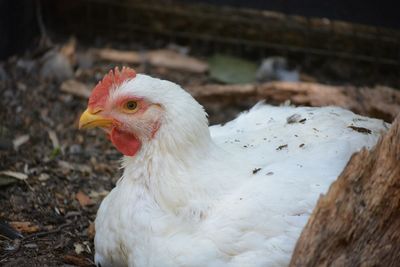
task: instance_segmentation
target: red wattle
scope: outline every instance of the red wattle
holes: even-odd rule
[[[110,135],[111,141],[118,151],[127,156],[133,156],[137,153],[141,146],[140,142],[134,135],[127,132],[122,131],[116,128],[113,128]]]

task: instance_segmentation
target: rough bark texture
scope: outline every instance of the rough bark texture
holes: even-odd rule
[[[297,243],[290,266],[386,266],[400,266],[400,114],[390,129],[378,143],[372,151],[363,150],[353,156],[337,181],[332,184],[327,194],[321,197]]]
[[[253,84],[239,85],[209,85],[192,87],[187,89],[198,99],[208,103],[214,100],[220,104],[233,105],[242,105],[245,98],[248,103],[263,99],[270,103],[281,103],[289,100],[294,104],[298,105],[321,106],[333,105],[343,107],[351,110],[359,114],[383,119],[386,121],[391,122],[400,111],[400,92],[387,87],[379,86],[375,88],[359,88],[351,86],[330,86],[314,83],[300,82],[296,83],[286,82],[271,82],[257,85]]]

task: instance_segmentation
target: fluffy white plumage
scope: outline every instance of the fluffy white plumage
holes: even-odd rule
[[[369,148],[375,144],[379,136],[387,127],[384,122],[356,115],[349,111],[335,107],[316,108],[302,107],[276,107],[260,104],[225,125],[208,127],[205,111],[194,99],[176,84],[142,75],[136,77],[111,92],[110,99],[125,95],[138,96],[163,107],[163,114],[152,114],[161,119],[161,125],[154,139],[143,141],[140,151],[133,157],[123,157],[124,174],[117,185],[103,201],[97,215],[95,244],[97,261],[102,267],[117,266],[284,266],[288,264],[296,241],[320,194],[324,193],[341,172],[352,154],[365,146]],[[370,134],[356,131],[348,126],[362,127],[371,130]]]

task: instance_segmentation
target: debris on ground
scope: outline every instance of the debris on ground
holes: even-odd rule
[[[265,59],[262,62],[256,73],[256,78],[258,82],[277,81],[296,82],[300,81],[300,72],[295,68],[290,68],[286,58],[277,56],[273,56]]]
[[[41,54],[27,53],[23,56],[14,56],[0,63],[0,207],[0,266],[93,266],[93,245],[95,216],[102,199],[109,193],[121,176],[120,155],[106,139],[105,135],[97,128],[82,134],[77,127],[79,116],[86,107],[90,91],[110,68],[124,64],[132,65],[137,71],[178,83],[190,92],[207,110],[211,124],[226,122],[234,117],[241,111],[249,108],[263,98],[269,103],[279,104],[289,99],[294,105],[338,105],[369,116],[383,118],[389,122],[400,110],[400,92],[380,85],[374,88],[347,86],[329,86],[316,83],[319,77],[309,77],[315,83],[270,82],[259,84],[254,83],[257,69],[257,63],[244,64],[241,69],[223,70],[223,66],[242,61],[235,59],[225,59],[223,64],[219,56],[208,62],[188,55],[188,48],[171,46],[159,50],[123,48],[119,49],[83,47],[72,38],[63,45],[55,46]],[[288,123],[301,122],[302,117],[287,118]],[[232,84],[227,85],[215,84],[216,80]],[[288,145],[281,145],[277,150],[283,150]],[[257,168],[250,171],[256,174],[261,170]],[[245,72],[242,76],[234,76],[239,72]],[[264,175],[274,175],[271,171]]]
[[[73,77],[73,71],[72,67],[68,58],[58,51],[54,50],[51,50],[44,55],[42,60],[43,60],[42,66],[40,70],[40,75],[45,78],[50,79],[54,79],[60,82]]]
[[[210,69],[210,74],[211,78],[219,82],[230,84],[242,84],[255,82],[256,79],[257,65],[256,63],[249,61],[245,59],[231,56],[228,55],[216,54],[209,59]]]

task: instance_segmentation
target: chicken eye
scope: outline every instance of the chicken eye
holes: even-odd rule
[[[134,111],[137,107],[137,102],[135,101],[128,101],[127,103],[126,101],[125,108],[130,111]]]

